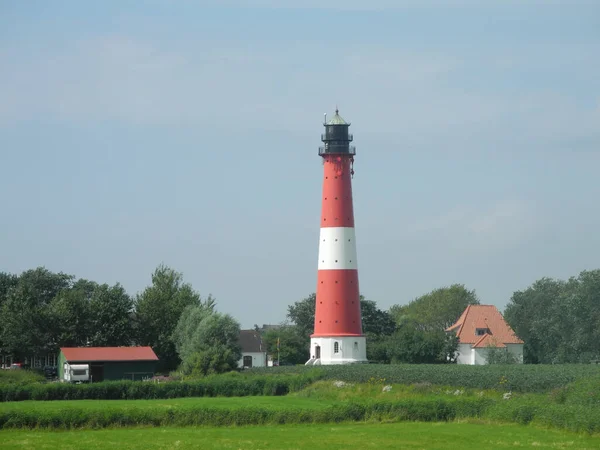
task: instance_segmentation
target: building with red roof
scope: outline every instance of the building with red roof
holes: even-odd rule
[[[487,355],[490,347],[495,348],[502,348],[514,355],[519,362],[523,362],[523,348],[524,342],[519,338],[508,324],[498,309],[493,305],[469,305],[454,324],[446,329],[446,332],[454,332],[458,336],[459,344],[457,359],[458,364],[480,365],[487,363]]]
[[[64,379],[65,368],[69,365],[88,365],[92,383],[107,380],[140,380],[153,377],[158,358],[150,346],[143,347],[60,347],[58,370],[60,380]]]

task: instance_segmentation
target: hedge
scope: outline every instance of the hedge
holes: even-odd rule
[[[234,405],[228,408],[209,406],[205,404],[188,405],[171,408],[160,406],[150,407],[122,406],[112,406],[108,404],[103,409],[87,409],[85,405],[66,408],[50,409],[30,409],[6,411],[0,410],[0,428],[80,429],[131,426],[217,426],[316,423],[375,420],[447,421],[460,417],[480,416],[490,404],[490,399],[461,398],[451,399],[431,398],[433,399],[408,399],[403,401],[351,402],[333,404],[319,409],[309,409],[297,406],[277,407],[250,405],[246,406]]]
[[[117,381],[86,384],[54,383],[44,383],[24,385],[0,385],[0,402],[35,400],[79,400],[92,399],[96,400],[135,399],[163,399],[187,397],[208,397],[279,396],[302,389],[315,381],[322,375],[320,371],[299,375],[294,374],[274,376],[255,375],[251,376],[211,376],[194,381],[172,381],[160,383],[137,381]]]
[[[435,385],[450,386],[478,389],[493,389],[504,392],[537,393],[548,392],[554,389],[563,387],[572,382],[592,376],[600,376],[600,365],[583,364],[565,365],[526,365],[522,364],[506,365],[484,365],[476,366],[451,364],[425,365],[418,364],[414,365],[404,364],[394,365],[364,364],[362,365],[322,366],[318,369],[323,379],[339,380],[347,382],[362,383],[374,380],[382,380],[386,383],[409,384],[428,382]],[[251,369],[253,374],[309,374],[314,369],[309,366],[284,366],[275,368]]]

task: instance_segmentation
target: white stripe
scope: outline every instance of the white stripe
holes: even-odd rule
[[[355,229],[352,227],[326,227],[320,229],[318,270],[349,269],[357,269],[357,256],[355,238]]]

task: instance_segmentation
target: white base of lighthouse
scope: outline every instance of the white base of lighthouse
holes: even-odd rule
[[[315,337],[311,338],[310,351],[310,358],[305,365],[325,365],[344,364],[367,363],[366,350],[366,336],[329,336],[327,337]]]

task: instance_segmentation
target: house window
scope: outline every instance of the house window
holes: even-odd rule
[[[339,344],[340,343],[336,342],[334,344],[334,353],[339,353]]]
[[[243,366],[246,368],[251,368],[252,366],[252,356],[244,356],[243,359]]]
[[[357,351],[358,351],[358,342],[354,342],[354,350]]]
[[[477,328],[476,331],[476,335],[478,336],[482,336],[488,332],[488,329],[484,328]]]

